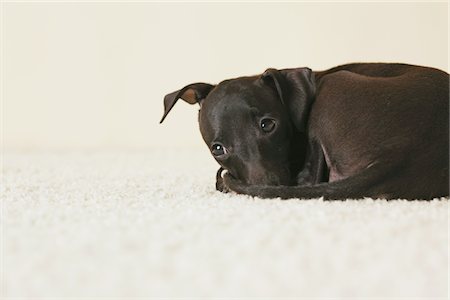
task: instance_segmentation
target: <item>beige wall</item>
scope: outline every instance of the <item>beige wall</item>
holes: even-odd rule
[[[16,149],[53,148],[143,148],[148,147],[195,146],[204,147],[197,126],[197,108],[181,102],[176,106],[163,125],[158,124],[162,111],[162,99],[165,94],[192,82],[201,81],[216,83],[223,79],[262,72],[268,67],[278,68],[308,66],[314,69],[323,69],[347,62],[362,61],[402,62],[432,66],[448,71],[448,11],[446,3],[336,3],[234,4],[204,3],[189,4],[171,3],[99,3],[95,4],[77,3],[3,3],[2,32],[3,59],[2,64],[3,101],[2,118],[4,147]]]

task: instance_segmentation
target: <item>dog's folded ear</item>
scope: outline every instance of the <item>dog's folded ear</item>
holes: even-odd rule
[[[297,129],[301,132],[305,132],[308,120],[309,112],[313,101],[315,97],[315,76],[311,69],[307,68],[298,68],[294,69],[285,69],[281,70],[271,69],[266,70],[261,76],[261,79],[266,83],[273,83],[282,102],[288,109],[292,120]]]
[[[179,98],[190,104],[200,103],[198,104],[201,105],[201,101],[206,98],[209,93],[215,86],[210,84],[204,83],[195,83],[188,85],[181,89],[166,95],[164,98],[164,113],[160,123],[162,123],[170,111],[174,106]]]

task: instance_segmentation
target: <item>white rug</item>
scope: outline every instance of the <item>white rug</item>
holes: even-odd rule
[[[166,151],[137,151],[125,153],[86,152],[32,153],[5,153],[1,186],[3,211],[2,244],[2,295],[9,297],[159,297],[267,297],[391,297],[446,298],[448,285],[448,199],[425,202],[390,201],[366,199],[359,201],[327,202],[319,199],[306,201],[294,200],[265,200],[216,192],[214,188],[216,164],[206,151],[178,149]]]

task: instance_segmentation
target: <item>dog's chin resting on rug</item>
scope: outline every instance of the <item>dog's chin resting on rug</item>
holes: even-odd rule
[[[366,197],[392,199],[430,199],[449,196],[449,74],[433,68],[401,64],[367,63],[356,63],[336,67],[325,71],[313,71],[308,68],[299,68],[278,70],[269,68],[263,74],[226,80],[216,85],[204,83],[194,83],[165,96],[163,121],[179,98],[190,104],[200,104],[199,123],[202,136],[215,159],[221,166],[216,176],[216,189],[223,192],[233,192],[265,198],[310,198],[341,199]]]

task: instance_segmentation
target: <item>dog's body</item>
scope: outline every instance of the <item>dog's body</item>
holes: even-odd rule
[[[204,140],[210,146],[216,159],[227,172],[224,177],[218,176],[218,188],[265,198],[304,198],[323,197],[329,199],[359,198],[366,197],[381,198],[430,199],[449,195],[449,77],[447,73],[431,68],[399,64],[349,64],[321,72],[313,72],[307,68],[280,70],[269,69],[262,76],[244,77],[226,81],[216,86],[205,84],[194,84],[166,96],[164,119],[179,97],[190,103],[200,103],[201,107],[199,118],[200,126]]]

